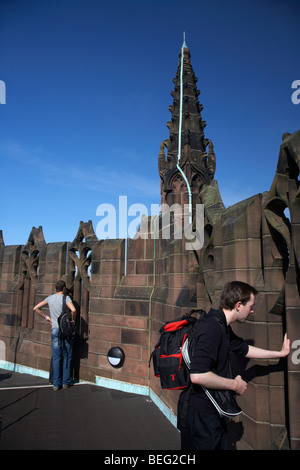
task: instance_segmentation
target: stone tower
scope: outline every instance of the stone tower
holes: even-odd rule
[[[171,120],[166,124],[170,132],[169,139],[162,142],[158,159],[158,165],[161,182],[161,204],[171,205],[176,203],[182,206],[189,203],[189,199],[194,209],[199,193],[203,185],[209,185],[214,176],[216,165],[214,150],[212,142],[204,136],[204,130],[206,123],[200,115],[203,108],[198,99],[200,92],[197,88],[197,80],[192,67],[190,52],[184,40],[179,56],[179,61],[176,76],[173,80],[175,87],[171,94],[173,98],[173,104],[169,107],[171,114]],[[167,157],[164,150],[167,149]]]

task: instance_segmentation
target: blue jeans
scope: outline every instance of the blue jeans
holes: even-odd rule
[[[64,385],[69,385],[71,382],[70,372],[72,356],[73,340],[69,341],[65,339],[60,341],[59,338],[59,328],[53,328],[51,332],[52,358],[53,356],[53,387],[59,387],[63,384]],[[61,367],[62,357],[63,361],[62,368]]]

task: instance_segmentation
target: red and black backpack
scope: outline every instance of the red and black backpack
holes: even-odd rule
[[[193,340],[195,327],[198,321],[202,319],[207,312],[195,309],[180,318],[170,322],[166,322],[163,327],[159,330],[160,338],[151,355],[150,362],[152,357],[155,376],[160,378],[161,388],[170,390],[175,389],[184,389],[188,387],[190,383],[189,374],[189,369],[185,360],[184,351],[186,350],[188,354],[186,355],[187,359],[192,356],[194,344]],[[199,314],[199,319],[193,316],[194,313]]]

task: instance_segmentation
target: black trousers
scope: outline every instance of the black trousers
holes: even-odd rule
[[[187,421],[185,428],[181,429],[181,450],[227,450],[227,427],[225,419],[220,417],[217,413],[204,413],[190,406],[189,407]]]

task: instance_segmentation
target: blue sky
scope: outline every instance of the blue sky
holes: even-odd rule
[[[292,103],[292,82],[300,79],[300,32],[299,28],[300,2],[296,0],[207,1],[203,0],[122,0],[0,0],[0,79],[6,84],[6,104],[0,106],[0,138],[1,184],[0,226],[6,245],[25,244],[33,226],[42,226],[46,242],[73,241],[81,221],[92,220],[95,230],[101,218],[95,214],[100,204],[112,204],[118,209],[119,196],[127,196],[128,207],[135,203],[144,204],[150,212],[150,204],[160,204],[160,185],[157,160],[161,141],[170,137],[166,124],[170,117],[171,94],[184,30],[200,92],[199,100],[203,105],[202,118],[206,121],[205,136],[213,141],[217,160],[216,178],[225,206],[270,189],[276,168],[282,134],[300,129],[300,106]]]

